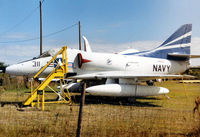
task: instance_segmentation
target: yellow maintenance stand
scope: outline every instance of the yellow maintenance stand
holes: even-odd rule
[[[57,92],[53,90],[50,86],[48,86],[50,82],[54,79],[64,80],[65,76],[68,72],[67,54],[67,46],[64,46],[45,66],[41,68],[38,72],[33,78],[31,82],[32,83],[33,83],[33,79],[39,78],[38,77],[52,62],[54,65],[55,61],[58,65],[57,66],[53,68],[53,70],[40,85],[33,90],[33,84],[31,84],[31,95],[27,98],[23,104],[26,106],[27,105],[31,105],[32,107],[36,105],[37,103],[37,107],[38,109],[41,105],[42,106],[42,110],[44,110],[44,104],[47,103],[71,103],[71,98],[68,91],[67,93],[63,92],[64,94],[64,96],[62,96],[63,101],[45,102],[45,89],[47,86],[57,94],[58,94]],[[62,54],[62,58],[63,60],[62,64],[59,64],[56,59],[58,55],[59,55]],[[65,99],[67,96],[68,100]],[[60,88],[62,88],[61,86]],[[36,100],[38,101],[35,101]]]

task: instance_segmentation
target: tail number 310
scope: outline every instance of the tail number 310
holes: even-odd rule
[[[33,61],[33,67],[40,67],[40,61]]]

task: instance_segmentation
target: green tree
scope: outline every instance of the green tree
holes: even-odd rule
[[[7,66],[4,62],[0,62],[0,67],[7,67]]]
[[[187,70],[184,74],[191,75],[192,75],[199,79],[200,77],[200,68],[191,68]]]

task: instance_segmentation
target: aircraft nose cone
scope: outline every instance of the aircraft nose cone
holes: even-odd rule
[[[13,75],[17,74],[18,72],[19,74],[19,67],[18,69],[17,65],[13,65],[6,67],[6,73]]]

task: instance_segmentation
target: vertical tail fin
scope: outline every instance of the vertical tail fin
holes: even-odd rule
[[[184,53],[186,54],[190,54],[191,38],[192,28],[192,24],[186,24],[182,26],[174,33],[164,42],[158,47],[162,47],[176,48],[180,48],[178,52]]]
[[[168,57],[168,54],[190,54],[191,38],[192,28],[192,24],[186,24],[182,26],[174,33],[165,41],[158,47],[152,50],[146,51],[138,54],[136,55],[142,56],[158,58],[173,59]]]

